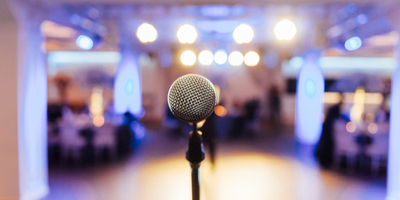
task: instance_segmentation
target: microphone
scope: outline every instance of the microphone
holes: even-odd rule
[[[206,78],[202,76],[195,74],[187,74],[177,79],[171,86],[168,93],[168,104],[171,111],[177,118],[183,121],[191,123],[196,123],[201,121],[205,119],[212,114],[217,103],[217,94],[215,89],[212,83]]]
[[[190,163],[192,170],[192,200],[200,200],[199,173],[200,162],[204,159],[204,155],[201,134],[197,129],[197,123],[205,119],[212,114],[217,103],[217,93],[212,83],[205,77],[195,74],[187,74],[174,81],[169,90],[168,95],[168,105],[174,116],[183,121],[193,123],[193,130],[189,136],[189,144],[186,153],[186,158]]]

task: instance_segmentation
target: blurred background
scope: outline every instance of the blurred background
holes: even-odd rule
[[[0,17],[7,28],[10,24],[13,29],[1,31],[3,60],[7,60],[11,46],[18,44],[18,70],[1,75],[15,77],[13,88],[18,88],[18,129],[19,151],[14,149],[19,160],[19,199],[95,199],[182,200],[191,198],[190,166],[185,157],[191,125],[175,118],[167,106],[167,96],[170,85],[180,76],[191,73],[199,74],[209,79],[215,86],[218,96],[218,104],[213,113],[206,121],[198,124],[202,132],[206,158],[201,165],[201,198],[205,200],[318,199],[398,199],[398,188],[390,186],[390,179],[395,185],[397,174],[388,170],[389,126],[392,135],[398,130],[388,122],[395,107],[390,104],[400,100],[393,97],[395,71],[397,64],[396,50],[399,38],[399,2],[393,1],[330,0],[238,1],[219,0],[215,1],[142,1],[138,0],[91,1],[10,0],[0,4],[4,17]],[[1,116],[5,121],[8,116],[2,112]],[[2,82],[2,88],[12,87]]]

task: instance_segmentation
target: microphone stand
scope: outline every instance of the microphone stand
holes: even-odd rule
[[[194,131],[190,132],[188,148],[186,152],[186,158],[190,163],[191,168],[192,190],[192,200],[200,200],[200,188],[199,169],[202,159],[203,161],[205,156],[202,143],[201,131],[200,133],[197,129],[197,123],[193,123],[193,130]]]

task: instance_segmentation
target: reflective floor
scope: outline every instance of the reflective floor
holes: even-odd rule
[[[288,200],[314,200],[329,199],[336,200],[340,199],[347,200],[359,199],[366,200],[377,200],[385,198],[386,190],[384,178],[367,178],[354,175],[348,175],[320,169],[311,156],[312,148],[296,144],[292,135],[288,133],[265,137],[261,139],[229,141],[224,142],[218,146],[216,164],[212,165],[206,155],[206,160],[201,163],[201,200],[263,200],[267,199]],[[67,200],[71,199],[82,200],[169,200],[191,200],[190,167],[184,157],[187,141],[167,138],[159,133],[154,132],[148,134],[146,139],[138,150],[125,162],[82,168],[62,168],[50,169],[49,175],[51,192],[45,199]]]

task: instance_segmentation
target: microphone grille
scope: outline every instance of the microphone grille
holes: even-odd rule
[[[206,78],[202,76],[194,74],[190,74],[179,77],[172,85],[169,90],[168,95],[168,104],[171,111],[177,118],[183,121],[194,123],[201,121],[207,118],[213,112],[215,107],[217,103],[217,95],[214,87],[212,83]]]

